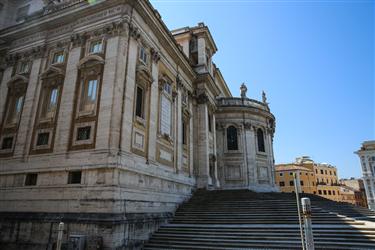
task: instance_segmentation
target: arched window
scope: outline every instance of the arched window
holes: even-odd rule
[[[230,150],[238,150],[238,144],[237,133],[237,129],[233,126],[229,126],[227,129],[227,149]]]
[[[258,149],[259,152],[265,152],[264,136],[262,129],[259,128],[257,131],[257,135]]]

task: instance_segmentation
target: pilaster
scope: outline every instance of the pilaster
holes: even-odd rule
[[[78,71],[78,63],[80,59],[81,47],[76,47],[71,49],[69,53],[66,69],[65,79],[64,80],[62,93],[59,113],[57,125],[56,130],[54,152],[62,153],[67,151],[70,137],[70,127],[72,122],[72,118],[74,102]]]
[[[106,48],[105,63],[103,73],[103,78],[101,88],[100,102],[96,138],[96,149],[109,149],[117,150],[119,144],[120,126],[120,117],[121,107],[122,91],[125,74],[124,70],[125,66],[125,59],[124,55],[126,48],[125,38],[118,36],[108,38]]]
[[[7,82],[11,79],[12,71],[13,67],[10,66],[5,69],[0,87],[0,123],[1,123],[5,114],[5,105],[8,92],[8,87]]]
[[[255,137],[255,132],[254,127],[248,124],[247,123],[244,127],[244,133],[245,137],[244,144],[246,144],[246,159],[247,165],[248,183],[249,187],[252,187],[258,184],[257,181],[258,177],[257,176],[257,169],[256,154],[257,148],[256,150]]]
[[[182,158],[183,160],[183,153],[182,134],[182,97],[181,88],[179,87],[177,91],[177,136],[176,140],[177,150],[177,172],[180,172],[182,168],[183,163]]]
[[[209,181],[209,143],[208,132],[209,134],[208,125],[208,109],[207,104],[204,100],[206,99],[202,97],[200,101],[198,98],[198,103],[196,108],[197,110],[196,114],[197,118],[197,127],[195,132],[197,133],[197,151],[196,158],[197,178],[197,188],[207,188]]]
[[[158,91],[159,93],[158,85],[159,73],[158,64],[158,60],[153,60],[152,63],[152,74],[153,82],[150,88],[151,93],[150,94],[150,107],[149,128],[149,134],[148,155],[148,160],[152,162],[156,162],[156,141],[157,137],[158,107]]]
[[[32,127],[34,119],[32,119],[35,115],[36,111],[37,101],[35,97],[38,83],[42,59],[41,58],[37,58],[32,61],[32,65],[30,73],[28,85],[23,106],[23,109],[20,122],[14,153],[15,157],[25,156],[26,152],[25,153],[26,147],[26,143],[31,135],[32,131]]]
[[[127,70],[125,90],[125,105],[124,112],[123,117],[124,115],[123,123],[121,124],[123,133],[122,131],[121,146],[122,150],[129,153],[131,152],[131,142],[130,138],[132,138],[132,119],[133,115],[134,95],[135,82],[136,70],[137,57],[138,47],[136,39],[131,38],[128,46],[129,52],[127,64]]]

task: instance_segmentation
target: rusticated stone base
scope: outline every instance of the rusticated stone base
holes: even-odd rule
[[[50,250],[55,249],[59,221],[65,222],[62,249],[68,249],[70,235],[85,235],[85,249],[92,250],[96,250],[101,249],[105,250],[110,249],[140,249],[144,241],[148,239],[153,232],[158,229],[160,225],[166,223],[171,217],[172,213],[137,213],[127,214],[93,213],[24,213],[2,212],[0,215],[0,250],[39,250],[43,249]]]

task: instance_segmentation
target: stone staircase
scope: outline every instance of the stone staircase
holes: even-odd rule
[[[206,191],[197,190],[189,201],[179,207],[170,223],[162,226],[150,239],[144,246],[144,250],[161,249],[286,249],[301,249],[301,244],[297,210],[294,194],[280,193],[257,193],[245,190]],[[316,249],[375,249],[375,225],[370,222],[371,216],[375,216],[374,212],[346,204],[337,203],[314,195],[308,195],[312,203],[312,212],[313,230]]]

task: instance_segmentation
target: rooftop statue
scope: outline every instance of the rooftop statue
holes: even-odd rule
[[[242,85],[240,87],[241,98],[247,98],[246,94],[247,90],[247,88],[245,84],[246,83],[242,83]]]

